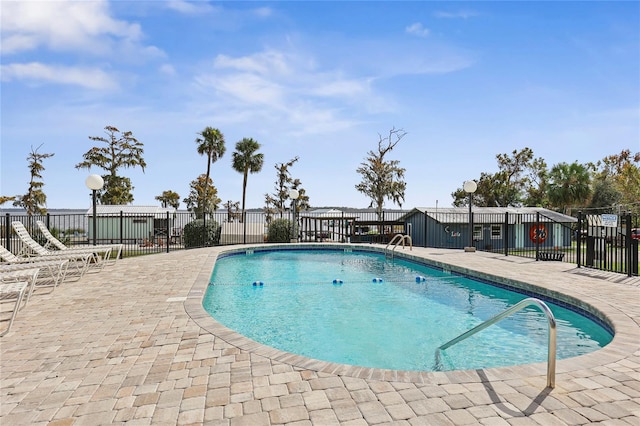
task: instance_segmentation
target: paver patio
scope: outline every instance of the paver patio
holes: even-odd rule
[[[583,300],[605,314],[617,331],[612,343],[598,352],[558,362],[555,389],[546,389],[546,364],[458,372],[410,373],[353,368],[313,361],[264,347],[223,328],[205,314],[200,305],[217,253],[226,248],[207,248],[124,259],[98,273],[89,274],[76,282],[65,283],[52,292],[38,289],[25,309],[21,310],[10,333],[0,339],[0,425],[198,424],[215,425],[445,425],[479,424],[490,425],[572,425],[583,424],[640,425],[640,279],[596,272],[561,262],[541,262],[486,253],[416,248],[410,253],[437,261],[552,289]]]

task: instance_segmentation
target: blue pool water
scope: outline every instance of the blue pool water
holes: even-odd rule
[[[226,256],[217,260],[203,304],[205,309],[220,323],[260,343],[288,352],[326,361],[376,368],[430,371],[486,368],[547,361],[548,326],[546,317],[535,307],[528,308],[441,352],[437,363],[435,353],[438,347],[456,336],[501,312],[528,296],[471,279],[398,258],[388,259],[379,254],[359,251],[349,252],[334,250],[276,250]],[[559,359],[585,354],[600,348],[611,341],[613,335],[594,321],[573,311],[545,301],[557,319],[557,354]]]

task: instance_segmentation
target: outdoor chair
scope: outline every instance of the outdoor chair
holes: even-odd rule
[[[40,260],[57,260],[66,259],[73,264],[80,279],[88,270],[91,263],[96,264],[96,254],[89,252],[78,252],[72,251],[63,253],[59,252],[51,252],[45,249],[34,240],[30,236],[22,224],[16,226],[14,221],[14,229],[19,237],[24,246],[17,257],[27,257]]]
[[[5,284],[15,282],[27,282],[27,288],[26,295],[23,299],[24,305],[18,309],[21,309],[26,306],[30,298],[34,291],[40,270],[36,265],[32,265],[32,267],[27,269],[7,270],[0,269],[0,284]]]
[[[112,263],[114,263],[120,258],[124,245],[122,244],[103,244],[82,248],[68,247],[54,236],[51,233],[43,221],[37,220],[36,223],[40,231],[47,241],[43,247],[48,250],[51,246],[56,250],[62,251],[75,250],[91,250],[95,249],[100,250],[105,250],[110,249],[108,257],[105,253],[105,260],[103,261],[111,263],[112,258]],[[111,256],[114,252],[116,256]]]
[[[12,227],[25,247],[21,252],[28,256],[33,255],[38,257],[47,256],[59,256],[61,255],[74,257],[75,259],[80,260],[84,263],[84,267],[88,269],[91,265],[96,266],[98,270],[102,270],[106,262],[105,259],[109,257],[111,252],[111,248],[102,248],[70,249],[63,251],[49,251],[32,238],[22,222],[16,221],[12,221]]]
[[[51,256],[23,258],[16,256],[0,244],[0,260],[3,260],[0,264],[0,271],[9,271],[29,269],[35,267],[39,268],[43,271],[46,271],[48,275],[40,274],[43,282],[48,276],[51,280],[51,284],[54,288],[65,280],[70,260],[68,256]],[[78,280],[84,274],[84,270],[79,270],[80,274]],[[46,286],[47,282],[38,285]]]
[[[12,307],[8,327],[4,331],[0,332],[0,337],[5,335],[9,332],[18,312],[21,303],[28,286],[28,282],[18,282],[4,283],[0,284],[0,301],[5,302],[11,302],[15,299],[15,303]]]

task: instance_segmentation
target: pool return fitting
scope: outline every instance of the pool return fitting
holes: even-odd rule
[[[440,351],[446,349],[488,327],[517,312],[529,306],[535,305],[546,315],[548,322],[548,346],[547,369],[547,388],[555,388],[556,356],[556,323],[554,315],[544,302],[535,298],[528,298],[521,301],[510,308],[484,322],[442,345],[436,349],[436,365],[440,365]]]

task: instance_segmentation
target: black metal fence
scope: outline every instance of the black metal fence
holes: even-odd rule
[[[628,213],[622,214],[605,213],[597,214],[585,214],[579,211],[577,229],[577,266],[583,266],[635,276],[639,275],[639,253],[638,248],[640,240],[640,215]]]
[[[609,220],[602,221],[603,214],[580,215],[576,218],[551,212],[520,213],[516,212],[488,213],[468,213],[444,211],[415,211],[404,218],[405,232],[410,235],[415,246],[460,249],[471,247],[478,250],[525,257],[541,261],[561,261],[575,264],[579,267],[587,267],[626,274],[630,276],[639,274],[638,255],[638,242],[640,238],[640,218],[631,214],[603,216]]]
[[[13,253],[20,253],[24,246],[12,231],[11,221],[21,221],[35,239],[45,246],[46,242],[35,223],[39,220],[44,222],[53,235],[69,247],[114,243],[124,244],[123,257],[218,245],[249,244],[268,242],[270,224],[282,219],[290,224],[291,230],[285,241],[381,242],[388,242],[395,233],[401,233],[404,228],[402,222],[396,221],[405,211],[384,211],[381,217],[371,210],[300,212],[294,217],[292,211],[288,211],[270,217],[259,211],[248,211],[243,215],[224,212],[208,214],[199,220],[190,212],[170,212],[143,214],[134,214],[123,211],[111,214],[99,214],[94,217],[87,213],[72,213],[33,215],[5,213],[0,224],[0,242]],[[298,225],[293,227],[294,219]]]
[[[11,221],[22,221],[34,238],[44,245],[46,241],[35,225],[35,220],[41,220],[56,237],[68,246],[85,246],[93,244],[116,243],[124,244],[123,257],[218,245],[249,244],[268,242],[270,224],[279,219],[284,219],[291,224],[290,240],[303,242],[316,241],[367,243],[388,243],[394,235],[401,233],[411,235],[414,246],[460,249],[471,246],[478,250],[527,257],[541,261],[563,261],[586,267],[633,275],[639,275],[638,246],[640,239],[640,216],[630,214],[578,214],[577,218],[561,215],[534,213],[466,213],[456,212],[384,211],[380,218],[373,210],[361,210],[300,212],[294,217],[290,210],[270,218],[260,211],[249,211],[242,217],[226,213],[213,213],[199,220],[190,212],[151,214],[127,214],[123,212],[94,218],[86,213],[49,214],[40,216],[19,215],[6,213],[0,225],[0,242],[11,251],[19,254],[23,248],[20,241],[11,230]]]

